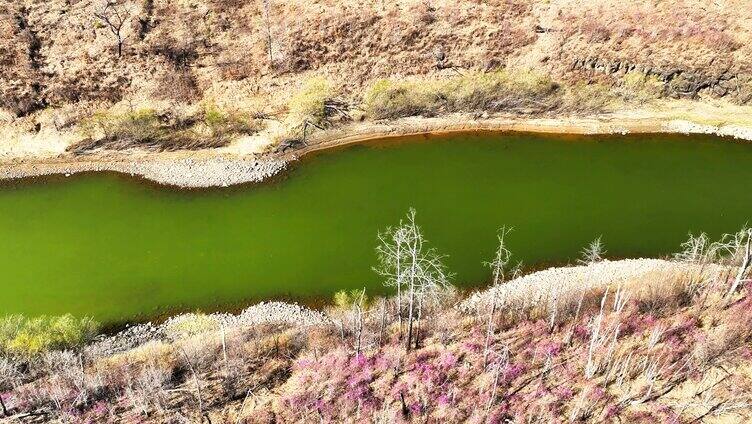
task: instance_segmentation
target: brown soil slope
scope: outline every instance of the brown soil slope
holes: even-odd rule
[[[375,78],[391,76],[426,75],[449,69],[490,69],[508,66],[534,67],[565,81],[594,80],[616,86],[627,71],[640,71],[660,78],[669,96],[715,96],[746,104],[752,97],[752,45],[748,42],[752,31],[752,11],[743,0],[698,0],[583,1],[565,0],[537,1],[516,0],[472,1],[365,0],[255,1],[231,0],[139,0],[117,1],[116,9],[122,17],[123,56],[118,58],[116,37],[96,14],[103,12],[104,2],[87,0],[0,0],[0,107],[19,117],[40,109],[84,102],[136,101],[147,98],[190,102],[206,96],[232,94],[263,95],[300,82],[300,73],[314,71],[327,77],[356,99],[363,85]]]

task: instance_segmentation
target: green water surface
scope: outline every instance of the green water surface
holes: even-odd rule
[[[329,295],[341,288],[368,287],[372,292],[381,291],[379,278],[372,272],[377,231],[397,222],[411,206],[418,210],[418,221],[434,247],[448,255],[447,263],[458,285],[483,284],[488,274],[482,264],[494,251],[496,229],[504,225],[515,227],[507,241],[516,258],[529,265],[571,261],[588,242],[601,234],[611,257],[661,255],[675,251],[690,231],[706,231],[713,236],[738,229],[752,217],[752,145],[702,136],[542,136],[523,134],[496,134],[414,138],[397,143],[353,147],[317,155],[296,166],[285,178],[269,184],[199,191],[177,191],[112,174],[96,174],[10,183],[0,186],[0,313],[91,315],[106,322],[148,317],[176,310],[212,310],[272,297],[310,298]]]

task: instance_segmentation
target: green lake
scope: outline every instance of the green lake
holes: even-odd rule
[[[738,229],[752,218],[752,145],[706,136],[643,135],[639,136],[547,136],[516,133],[414,137],[395,142],[356,146],[314,155],[295,165],[285,176],[267,184],[196,191],[174,190],[116,174],[90,174],[0,184],[0,313],[91,315],[107,323],[149,317],[180,310],[237,308],[259,299],[286,298],[305,300],[328,298],[338,289],[367,287],[372,294],[383,290],[373,270],[377,232],[396,223],[412,206],[431,245],[448,256],[446,262],[458,286],[483,285],[489,275],[483,264],[494,251],[498,227],[515,227],[507,239],[515,258],[531,266],[572,261],[589,241],[602,235],[609,257],[658,256],[676,251],[689,232],[705,231],[713,236]]]

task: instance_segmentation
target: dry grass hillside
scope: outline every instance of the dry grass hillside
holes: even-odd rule
[[[423,304],[414,330],[404,309],[409,297],[370,300],[360,292],[341,293],[326,314],[280,303],[258,304],[238,316],[190,314],[172,318],[158,328],[151,325],[132,328],[117,336],[72,349],[30,350],[28,328],[0,348],[0,398],[8,422],[123,423],[383,423],[390,422],[549,423],[744,423],[752,419],[752,349],[752,287],[738,273],[744,239],[721,261],[703,237],[691,239],[685,251],[674,260],[599,261],[580,266],[546,270],[497,285],[461,303],[456,293],[445,293],[435,301]],[[8,319],[0,322],[0,337],[12,327]]]
[[[332,113],[343,119],[378,116],[348,113],[362,105],[378,80],[417,82],[385,91],[390,102],[403,91],[409,97],[428,96],[433,104],[421,108],[398,106],[394,116],[487,109],[531,113],[551,111],[588,112],[600,110],[606,97],[639,103],[662,97],[702,99],[719,98],[743,105],[752,100],[752,13],[743,0],[685,0],[595,1],[551,0],[439,1],[405,0],[391,1],[315,0],[302,2],[282,0],[49,0],[1,0],[0,15],[0,119],[27,132],[74,130],[92,140],[77,149],[142,145],[169,149],[211,147],[227,144],[228,135],[251,135],[271,126],[299,129],[307,120],[311,129],[330,125]],[[494,90],[494,101],[464,103],[459,107],[443,103],[442,90],[413,93],[415,87],[458,76],[472,77],[504,70],[522,70],[549,81],[548,90],[576,99],[518,104],[498,97],[498,91],[517,91],[517,85],[492,85],[470,78],[461,87],[467,92]],[[104,123],[95,119],[96,136],[91,136],[91,117],[106,111],[141,113],[125,117],[126,125],[135,122],[154,130],[145,134],[119,128],[122,116]],[[157,130],[192,130],[168,138]],[[306,90],[316,78],[327,83],[316,90]],[[294,102],[301,91],[313,100],[304,99]],[[111,143],[116,138],[127,140],[124,144]],[[520,98],[530,94],[523,89]]]

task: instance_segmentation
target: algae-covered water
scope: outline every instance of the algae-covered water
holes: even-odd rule
[[[418,221],[433,246],[444,255],[458,285],[483,284],[488,274],[482,263],[492,255],[499,226],[515,227],[507,240],[516,258],[529,265],[571,261],[590,240],[602,235],[610,257],[651,256],[673,253],[689,231],[705,231],[712,235],[733,231],[752,218],[752,145],[704,136],[544,136],[524,134],[490,134],[417,137],[373,145],[362,145],[315,155],[294,168],[285,178],[268,184],[201,191],[178,191],[113,174],[93,174],[10,183],[0,185],[0,313],[91,315],[108,323],[182,310],[214,310],[272,297],[312,298],[331,295],[337,289],[366,287],[373,293],[381,291],[380,279],[372,272],[377,231],[397,223],[411,206],[418,210]]]

